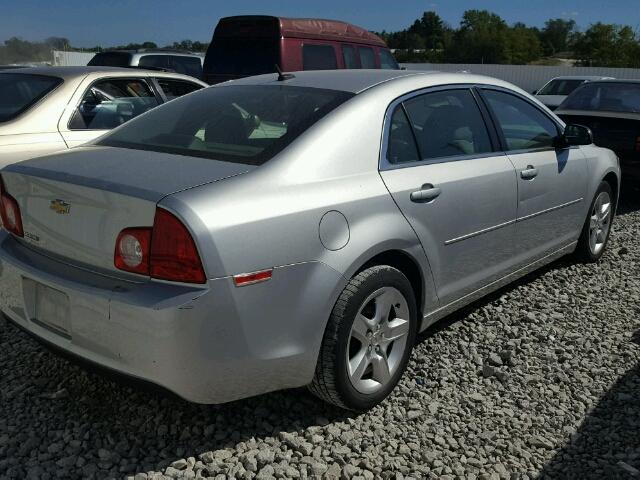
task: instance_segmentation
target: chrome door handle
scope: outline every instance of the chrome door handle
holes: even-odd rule
[[[520,175],[522,179],[529,180],[535,178],[538,174],[538,170],[534,167],[532,165],[528,165],[525,169],[521,171]]]
[[[410,194],[410,200],[416,203],[427,203],[431,201],[437,197],[441,194],[441,190],[439,187],[435,187],[431,184],[423,184],[420,190],[415,191]]]

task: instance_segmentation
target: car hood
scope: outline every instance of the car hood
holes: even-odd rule
[[[140,198],[148,201],[157,202],[167,195],[248,172],[257,167],[249,165],[163,153],[121,148],[100,146],[89,146],[72,149],[66,152],[37,158],[7,166],[3,171],[11,172],[63,182],[112,192]]]

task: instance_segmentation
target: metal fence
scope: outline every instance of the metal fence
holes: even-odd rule
[[[52,65],[57,66],[81,66],[86,65],[92,59],[95,54],[94,52],[83,52],[63,51],[53,50],[53,60]]]
[[[427,70],[447,72],[457,72],[462,71],[495,77],[512,83],[527,91],[532,91],[540,88],[553,77],[582,75],[591,76],[604,76],[622,79],[640,79],[640,69],[591,67],[575,67],[519,65],[471,64],[440,64],[418,63],[409,63],[401,65],[410,70]]]

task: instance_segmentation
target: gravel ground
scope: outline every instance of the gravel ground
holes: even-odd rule
[[[640,366],[640,190],[628,191],[617,219],[608,252],[598,265],[573,265],[564,259],[449,318],[421,337],[406,374],[395,394],[382,405],[364,415],[351,415],[321,404],[303,390],[276,393],[221,406],[195,406],[165,393],[141,390],[85,371],[52,354],[10,324],[0,323],[0,478],[261,478],[404,478],[515,479],[538,478],[595,479],[640,477]]]

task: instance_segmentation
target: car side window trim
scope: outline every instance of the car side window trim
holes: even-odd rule
[[[495,128],[489,115],[481,106],[473,91],[475,84],[452,84],[419,89],[405,94],[397,98],[389,104],[385,113],[383,125],[383,132],[378,167],[380,171],[392,170],[432,164],[436,164],[473,159],[478,159],[503,155],[506,154],[498,142],[497,133],[492,133],[492,129]],[[389,139],[392,115],[400,104],[408,117],[403,103],[408,100],[425,94],[451,90],[469,90],[475,101],[490,139],[493,151],[475,154],[450,156],[425,159],[419,161],[394,164],[387,159],[387,154],[389,146]],[[422,159],[422,157],[413,127],[411,129],[416,147]]]
[[[564,126],[546,112],[539,106],[532,102],[524,96],[518,93],[502,87],[490,85],[478,85],[473,88],[477,93],[479,98],[487,112],[495,130],[500,143],[500,147],[503,152],[511,154],[534,153],[539,152],[556,151],[555,147],[540,147],[525,149],[509,149],[508,145],[501,128],[499,126],[499,122],[495,113],[492,109],[483,91],[488,90],[492,90],[513,96],[525,102],[538,111],[556,126],[557,135],[561,135],[564,130]]]
[[[145,84],[153,94],[158,103],[158,106],[167,103],[160,94],[153,82],[149,77],[142,77],[144,76],[136,77],[137,76],[127,77],[109,76],[97,79],[84,89],[83,93],[81,94],[77,103],[70,112],[72,112],[68,119],[66,127],[68,132],[80,132],[103,131],[106,129],[72,129],[71,126],[75,113],[82,103],[86,95],[96,84],[111,80],[125,80],[138,81]]]

